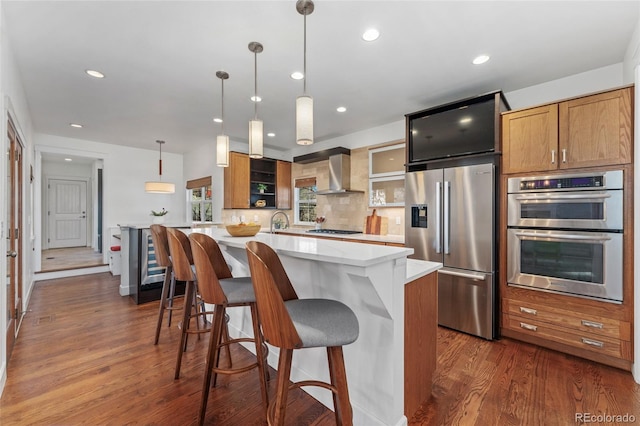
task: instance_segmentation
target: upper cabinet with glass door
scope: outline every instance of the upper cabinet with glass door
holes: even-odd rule
[[[404,184],[405,162],[405,143],[400,143],[369,150],[369,207],[381,207],[404,206]]]

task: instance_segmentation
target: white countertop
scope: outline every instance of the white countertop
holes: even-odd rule
[[[406,278],[405,284],[432,273],[443,267],[442,263],[415,259],[407,259]]]
[[[231,237],[225,229],[209,228],[211,229],[195,229],[189,231],[206,233],[211,236],[220,244],[243,249],[248,241],[257,240],[269,245],[279,253],[294,257],[319,261],[364,267],[378,264],[378,263],[394,259],[403,258],[413,254],[413,249],[409,248],[340,241],[337,240],[278,234],[260,233],[253,237]]]
[[[404,244],[404,235],[379,235],[359,233],[355,234],[334,234],[312,233],[308,233],[306,228],[290,228],[283,230],[273,230],[277,233],[286,234],[302,235],[323,238],[321,237],[330,238],[338,238],[348,240],[355,240],[391,243]]]

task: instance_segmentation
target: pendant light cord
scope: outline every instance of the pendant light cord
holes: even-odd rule
[[[222,135],[224,135],[224,78],[221,78],[221,88],[222,86],[221,95],[221,118],[222,122],[221,125]]]
[[[257,112],[258,97],[257,92],[258,92],[257,87],[257,51],[255,51],[254,54],[254,115],[255,115],[254,119],[256,120],[258,119]]]
[[[303,95],[307,95],[306,86],[307,79],[306,66],[306,48],[307,44],[306,33],[307,35],[306,26],[306,14],[303,15],[304,19],[304,45],[303,66],[303,72],[304,76],[303,87]]]

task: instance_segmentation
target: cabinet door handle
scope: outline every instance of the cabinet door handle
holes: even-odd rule
[[[600,323],[586,320],[582,320],[581,322],[583,326],[600,329],[602,329],[604,324]]]
[[[555,150],[551,150],[551,164],[555,164]]]
[[[566,157],[566,149],[562,149],[562,162],[565,163],[567,162]]]
[[[537,315],[537,310],[529,308],[524,307],[520,307],[520,312],[532,315]]]
[[[588,345],[600,348],[602,348],[604,347],[604,343],[599,341],[593,340],[591,339],[583,338],[581,339],[583,343]]]
[[[528,324],[526,323],[520,322],[520,327],[527,330],[533,331],[537,331],[537,326]]]

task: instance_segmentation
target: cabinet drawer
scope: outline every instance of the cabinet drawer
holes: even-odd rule
[[[561,327],[565,327],[581,333],[586,333],[590,335],[601,336],[628,341],[631,340],[630,323],[608,318],[598,317],[581,313],[543,305],[515,300],[506,299],[506,307],[505,312],[512,316],[517,316],[530,321],[538,321],[543,322]]]
[[[515,331],[559,343],[619,358],[624,358],[621,340],[600,335],[596,335],[592,333],[582,333],[571,330],[540,321],[533,321],[529,318],[525,318],[509,315],[505,315],[505,320],[503,326]]]

